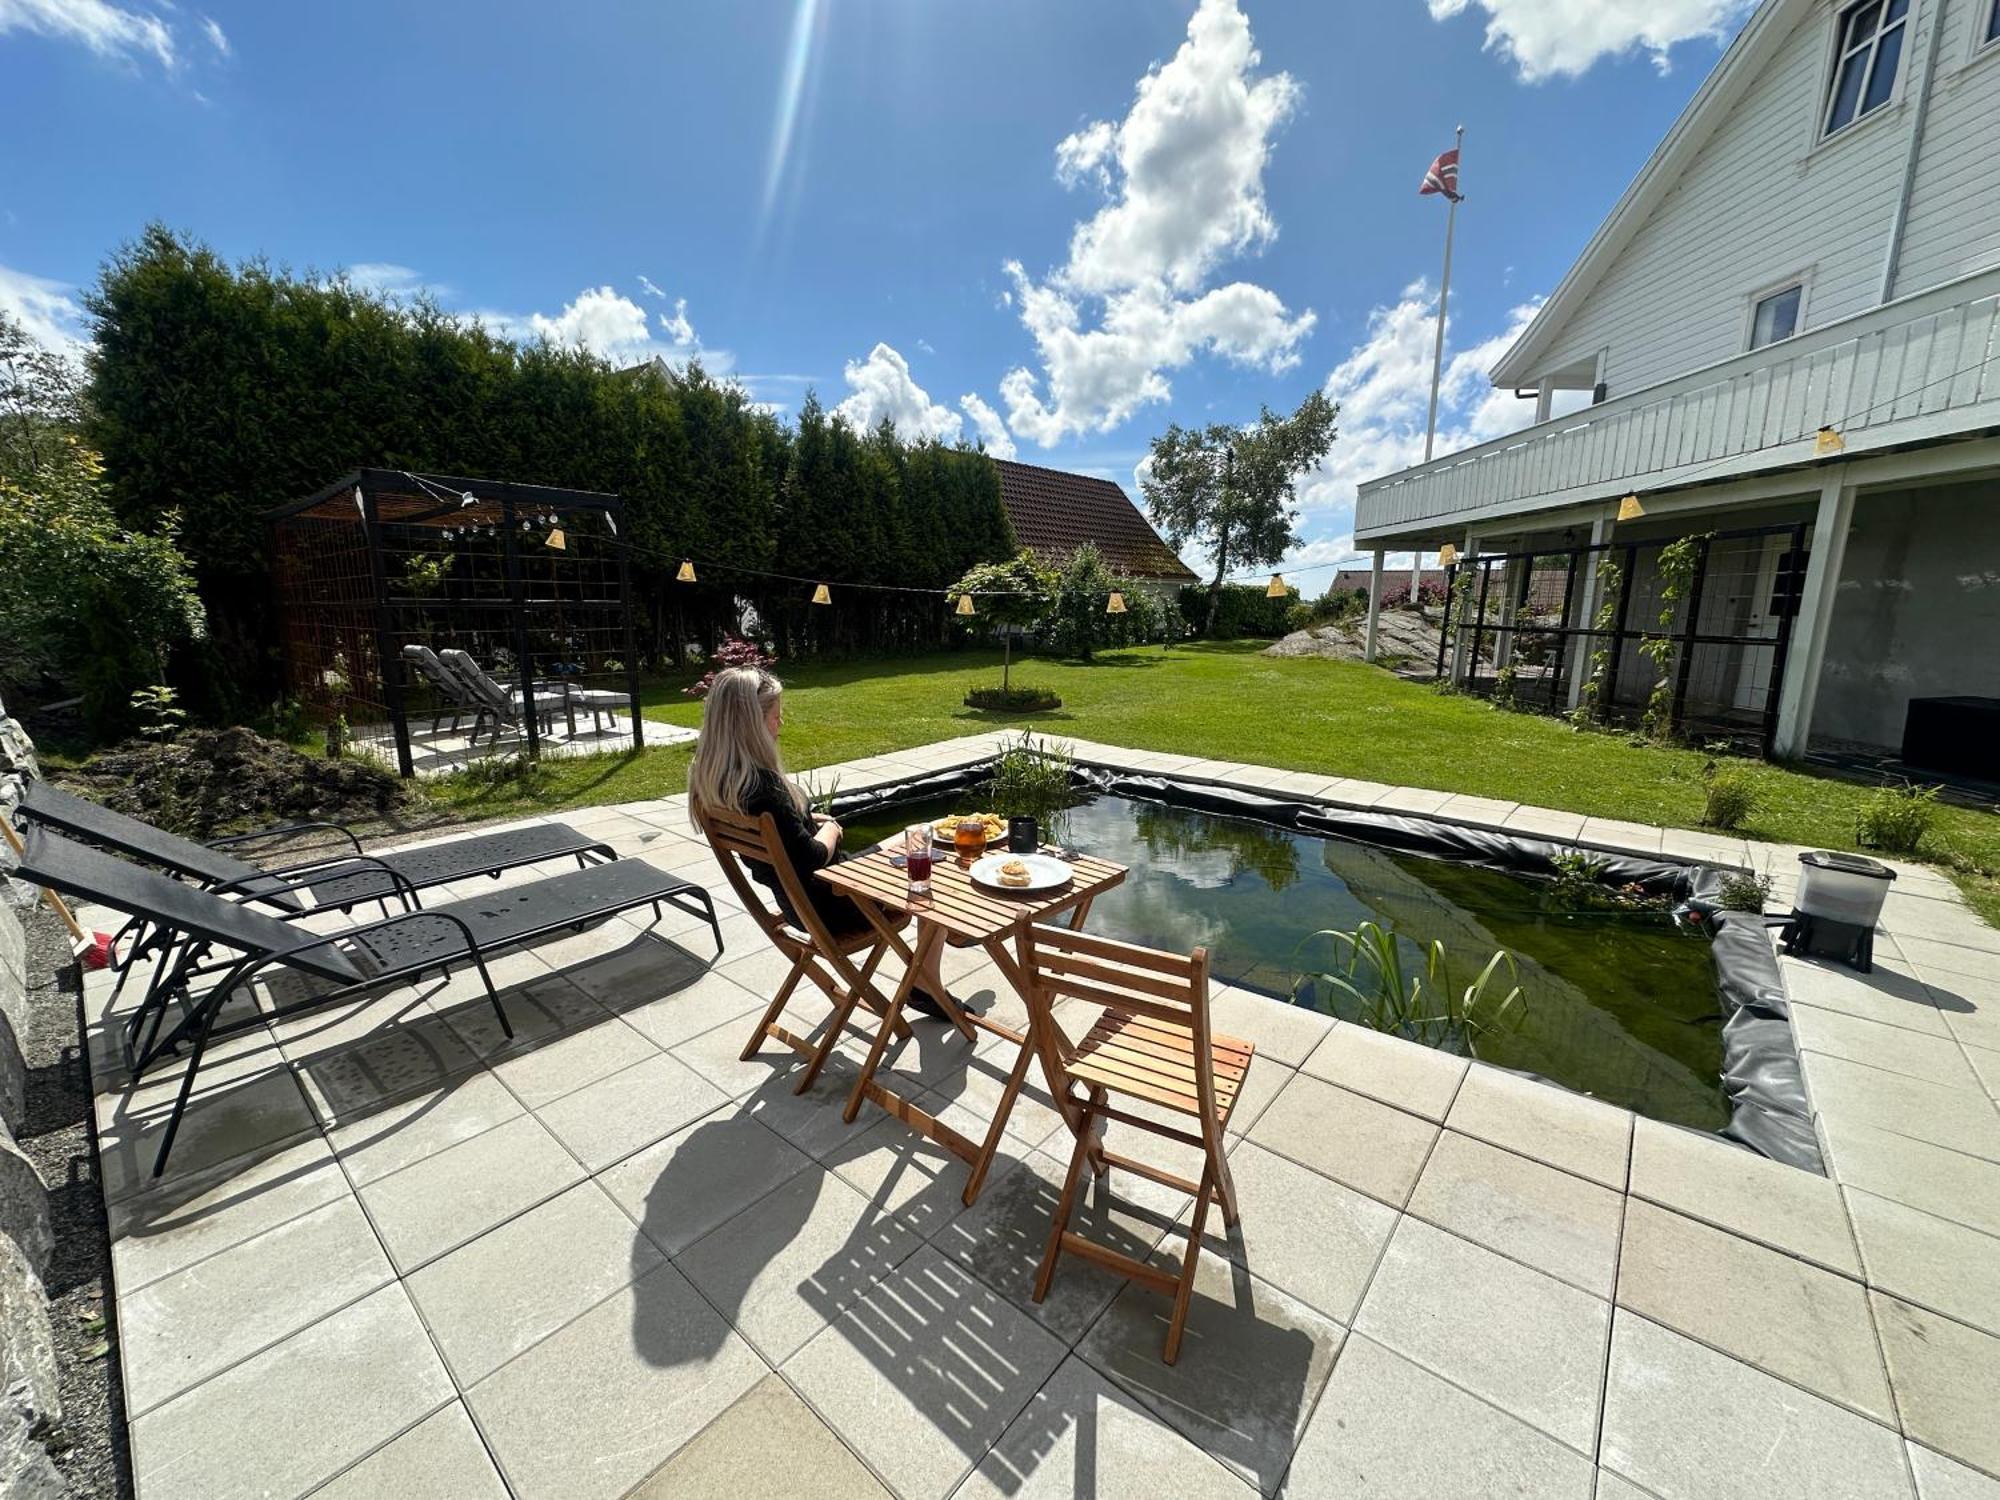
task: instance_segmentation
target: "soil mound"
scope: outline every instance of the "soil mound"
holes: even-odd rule
[[[312,757],[244,728],[186,730],[166,745],[136,739],[95,755],[79,768],[56,776],[68,789],[179,834],[200,838],[288,821],[314,820],[344,823],[380,818],[403,805],[408,794],[399,779],[385,770],[356,760]]]

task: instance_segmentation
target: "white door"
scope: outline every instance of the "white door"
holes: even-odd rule
[[[1791,543],[1791,532],[1766,534],[1756,563],[1750,609],[1740,633],[1749,638],[1775,641],[1779,633],[1780,615],[1775,598],[1783,562]],[[1741,652],[1733,702],[1736,709],[1761,713],[1766,706],[1776,650],[1747,646]]]

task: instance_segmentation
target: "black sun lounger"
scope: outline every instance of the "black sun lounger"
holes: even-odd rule
[[[126,1025],[125,1049],[134,1085],[150,1063],[185,1040],[191,1047],[187,1068],[152,1172],[162,1173],[207,1042],[293,1013],[334,1003],[361,989],[466,962],[474,964],[507,1036],[514,1034],[486,969],[487,957],[566,929],[580,929],[627,910],[651,905],[657,922],[665,904],[706,921],[714,934],[718,958],[724,947],[712,900],[704,888],[642,860],[615,860],[505,888],[483,896],[392,916],[329,934],[308,932],[279,918],[36,827],[27,833],[18,878],[154,921],[175,935],[162,958],[162,972]],[[218,1025],[218,1013],[259,974],[274,965],[301,971],[333,986],[312,997]],[[221,979],[197,998],[186,980],[214,949],[229,951]],[[164,1036],[160,1030],[171,1008],[180,1018]]]
[[[559,823],[541,823],[371,856],[363,854],[358,838],[341,825],[324,823],[288,824],[203,845],[39,781],[30,780],[20,807],[21,815],[32,822],[127,855],[224,894],[261,903],[288,914],[388,900],[477,875],[495,876],[509,869],[571,857],[580,865],[615,859],[613,848]],[[353,850],[284,867],[259,867],[223,851],[226,845],[318,829],[345,836]]]

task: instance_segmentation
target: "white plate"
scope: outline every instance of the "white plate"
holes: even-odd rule
[[[975,883],[994,891],[1027,893],[1051,891],[1060,888],[1071,880],[1073,872],[1070,866],[1061,860],[1045,854],[1016,854],[1000,851],[982,856],[970,866],[968,874]],[[1018,858],[1029,870],[1029,882],[1026,886],[1002,884],[999,877],[1000,866]]]

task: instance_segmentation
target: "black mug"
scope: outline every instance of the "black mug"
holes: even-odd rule
[[[1008,820],[1008,847],[1011,852],[1019,854],[1035,852],[1039,846],[1039,832],[1036,819],[1031,816],[1014,816]]]

